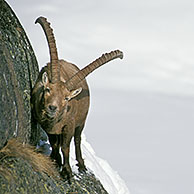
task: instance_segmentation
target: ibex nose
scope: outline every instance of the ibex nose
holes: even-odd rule
[[[56,106],[50,105],[49,106],[50,111],[54,111],[58,108]]]

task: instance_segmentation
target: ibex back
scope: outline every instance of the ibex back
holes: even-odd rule
[[[45,17],[40,17],[35,21],[41,25],[47,38],[50,54],[50,62],[46,66],[42,68],[32,92],[32,110],[34,117],[48,135],[52,149],[51,158],[53,158],[62,169],[62,176],[69,178],[72,176],[72,171],[69,162],[69,152],[71,139],[74,137],[76,155],[76,159],[78,162],[79,171],[85,171],[86,169],[81,152],[81,133],[84,127],[89,107],[89,90],[85,78],[89,74],[97,68],[110,61],[117,58],[123,58],[123,54],[121,51],[117,50],[104,54],[81,70],[73,64],[63,60],[59,60],[58,57],[55,40],[52,29],[47,21]],[[62,164],[61,156],[59,152],[60,146],[62,151],[64,164]]]

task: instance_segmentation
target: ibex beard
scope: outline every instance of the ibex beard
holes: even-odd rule
[[[51,156],[62,169],[61,173],[63,177],[71,178],[72,172],[69,162],[70,142],[74,136],[76,159],[78,162],[79,171],[86,171],[86,169],[81,151],[81,134],[84,127],[89,107],[89,90],[85,78],[88,75],[97,68],[110,61],[117,58],[123,58],[123,54],[121,51],[117,50],[104,54],[81,70],[73,64],[60,59],[59,61],[53,31],[45,17],[39,17],[36,21],[36,23],[40,23],[46,35],[50,52],[50,62],[46,66],[42,68],[32,92],[32,114],[36,120],[46,132],[48,136],[52,149]],[[62,162],[60,153],[59,151],[61,147],[63,158],[63,165]]]

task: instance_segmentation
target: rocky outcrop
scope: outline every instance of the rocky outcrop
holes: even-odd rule
[[[59,174],[56,169],[54,164],[51,162],[49,158],[39,153],[36,153],[32,147],[28,145],[24,145],[16,139],[10,139],[4,148],[0,150],[0,194],[10,193],[11,194],[19,194],[23,193],[28,194],[44,194],[48,193],[57,194],[62,194],[66,193],[71,194],[107,194],[100,182],[95,177],[92,173],[74,174],[74,177],[69,181],[65,181],[60,178]]]
[[[53,193],[58,194],[62,193],[77,194],[98,194],[107,194],[107,193],[101,184],[92,173],[74,174],[73,178],[69,181],[60,178],[59,172],[49,157],[37,152],[37,150],[31,145],[37,145],[40,140],[41,136],[40,130],[33,120],[31,113],[30,100],[32,88],[34,86],[38,73],[38,66],[37,61],[29,41],[23,28],[12,10],[4,0],[0,0],[0,83],[0,194],[8,193],[13,194],[21,193],[28,194]]]
[[[0,0],[0,67],[0,148],[2,148],[6,141],[12,137],[19,137],[23,142],[37,144],[39,135],[36,126],[32,126],[31,120],[30,97],[31,90],[34,84],[38,74],[38,68],[37,61],[29,41],[23,28],[14,13],[8,5],[4,0]]]

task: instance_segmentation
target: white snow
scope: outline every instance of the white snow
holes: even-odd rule
[[[97,156],[96,155],[93,149],[89,143],[87,142],[86,137],[83,133],[82,136],[82,150],[83,158],[84,158],[87,169],[91,170],[100,181],[106,190],[109,194],[129,194],[129,191],[124,181],[125,180],[122,180],[118,173],[112,169],[108,162],[104,160]],[[73,171],[77,171],[75,156],[74,148],[74,144],[72,142],[71,147],[71,165],[73,165]]]

